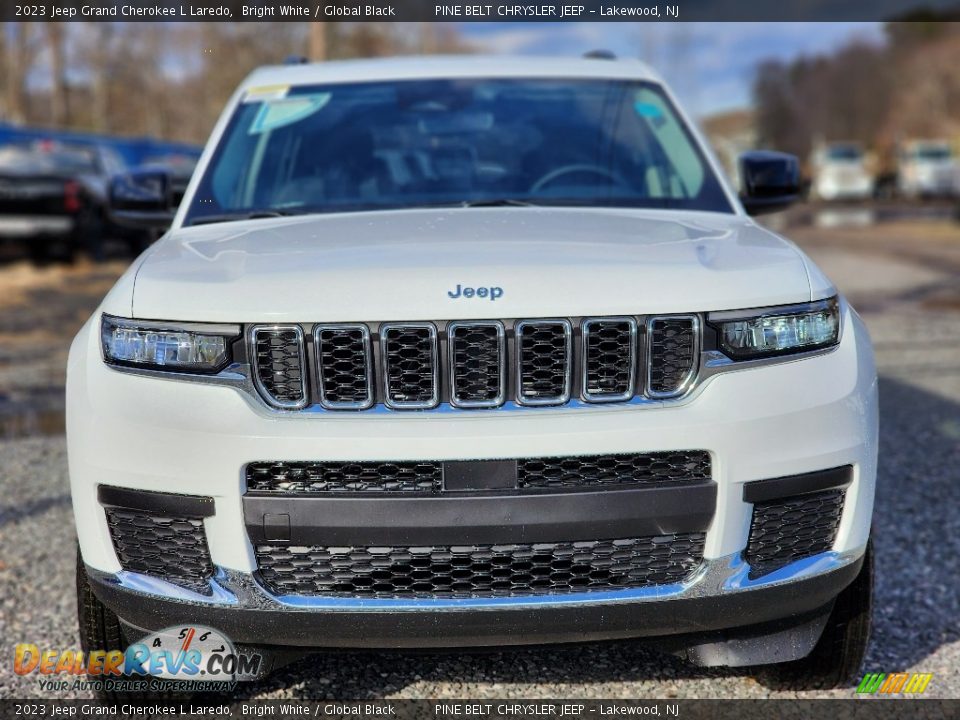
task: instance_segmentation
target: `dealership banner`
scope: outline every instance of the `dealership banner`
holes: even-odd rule
[[[479,720],[488,718],[502,720],[573,720],[634,717],[645,718],[683,718],[689,720],[751,720],[755,718],[814,718],[880,720],[896,720],[908,713],[911,718],[955,718],[960,710],[960,700],[891,700],[875,702],[851,700],[700,700],[678,699],[646,700],[510,699],[433,700],[359,700],[355,701],[313,700],[257,701],[219,703],[215,700],[186,702],[158,700],[101,704],[94,701],[0,701],[1,717],[62,718],[112,717],[133,718],[198,717],[217,718],[263,718],[288,717],[336,719],[353,718],[402,718],[406,720]]]
[[[808,0],[783,0],[773,3],[750,0],[668,0],[661,2],[646,0],[344,0],[332,2],[312,0],[199,0],[41,0],[37,2],[0,2],[0,21],[147,21],[170,22],[225,21],[284,22],[339,21],[440,21],[459,22],[482,21],[520,22],[612,21],[655,22],[723,21],[818,21],[822,22],[888,20],[960,19],[960,5],[954,0],[827,0],[815,3]]]

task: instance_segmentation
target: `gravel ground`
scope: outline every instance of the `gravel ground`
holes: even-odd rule
[[[892,225],[874,229],[801,229],[791,232],[861,309],[873,335],[881,374],[881,458],[876,510],[877,585],[875,627],[865,669],[875,671],[909,670],[935,673],[928,696],[960,698],[960,484],[955,470],[960,464],[960,232],[956,228]],[[239,688],[242,697],[437,698],[639,698],[851,697],[851,690],[816,693],[773,693],[742,672],[700,669],[631,644],[474,655],[359,654],[314,656],[290,666],[260,683]],[[35,678],[19,678],[12,673],[13,643],[33,641],[44,647],[75,648],[74,539],[63,437],[52,436],[0,441],[0,628],[4,637],[0,665],[0,697],[41,697]],[[47,285],[63,302],[59,313],[48,306],[39,314],[54,317],[81,306],[78,317],[89,311],[84,292],[108,282],[117,268],[96,268],[97,280],[78,278],[71,300],[64,300],[63,288]],[[6,388],[26,377],[5,349],[0,354],[0,409]],[[32,387],[57,387],[55,359]],[[8,308],[0,307],[0,337],[9,318]],[[10,268],[0,268],[1,283]]]

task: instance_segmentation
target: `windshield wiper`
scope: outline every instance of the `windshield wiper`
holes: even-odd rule
[[[203,216],[193,219],[190,223],[191,226],[197,225],[246,220],[290,216],[298,213],[281,210],[272,210],[265,210],[241,211],[240,212]]]
[[[501,207],[505,206],[526,207],[536,207],[537,203],[511,198],[492,198],[488,199],[466,200],[459,205],[464,208],[487,207]]]

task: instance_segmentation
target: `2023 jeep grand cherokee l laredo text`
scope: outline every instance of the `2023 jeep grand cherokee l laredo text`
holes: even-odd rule
[[[180,623],[205,623],[241,644],[295,648],[469,647],[643,638],[704,665],[770,664],[805,683],[836,684],[860,665],[869,627],[871,580],[869,538],[877,454],[876,376],[865,326],[827,278],[793,244],[755,224],[748,213],[775,208],[796,190],[796,159],[767,152],[744,157],[746,192],[739,199],[661,81],[636,61],[471,58],[330,63],[260,69],[242,84],[216,127],[169,232],[133,264],[78,335],[71,351],[68,376],[69,463],[82,560],[78,573],[84,648],[94,648]]]

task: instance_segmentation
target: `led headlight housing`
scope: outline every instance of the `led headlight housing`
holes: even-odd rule
[[[834,346],[839,342],[840,328],[840,309],[838,301],[836,297],[807,304],[709,314],[709,323],[716,331],[718,348],[732,360],[747,360],[820,350]]]
[[[110,364],[163,371],[208,374],[219,372],[230,362],[232,341],[240,336],[240,327],[233,325],[215,325],[188,323],[170,323],[122,319],[104,314],[101,319],[101,343],[104,362]]]

